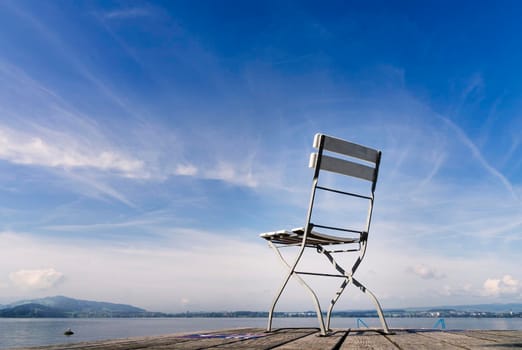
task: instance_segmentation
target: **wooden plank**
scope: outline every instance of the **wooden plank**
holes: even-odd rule
[[[504,348],[511,346],[512,347],[522,347],[522,332],[506,331],[463,331],[462,333],[471,338],[477,339],[483,342],[491,341]]]
[[[231,339],[215,338],[209,339],[202,339],[185,342],[161,345],[150,344],[142,349],[152,350],[175,349],[191,350],[206,349],[210,348],[214,349],[218,346],[238,342],[238,340]]]
[[[178,342],[171,344],[151,344],[143,349],[152,350],[177,349],[189,349],[193,350],[198,349],[217,348],[221,346],[233,346],[234,344],[238,344],[246,340],[241,336],[261,336],[260,338],[248,339],[251,340],[256,340],[264,338],[266,335],[264,329],[256,328],[253,329],[231,330],[216,332],[204,332],[200,333],[204,337],[188,338],[189,341],[183,342]],[[220,336],[217,339],[216,336]],[[181,339],[187,339],[186,337]]]
[[[510,338],[514,338],[520,340],[522,340],[522,333],[521,331],[509,330],[483,330],[481,331],[474,331],[471,333],[478,335],[485,335],[497,337],[500,339],[504,337]]]
[[[396,345],[389,340],[383,335],[378,332],[369,330],[368,331],[350,331],[348,335],[343,343],[340,348],[340,350],[368,350],[373,349],[377,350],[386,349],[399,349]]]
[[[459,346],[452,345],[443,341],[435,339],[428,339],[424,336],[421,335],[422,331],[399,331],[392,335],[385,335],[386,338],[396,345],[399,349],[410,350],[435,349],[463,349]]]
[[[334,349],[339,342],[343,340],[346,335],[347,331],[336,331],[326,337],[322,336],[321,337],[319,332],[316,332],[305,337],[298,339],[294,341],[275,348],[275,349],[280,350],[300,350],[304,349],[311,350],[323,350]]]
[[[226,344],[215,347],[217,349],[250,349],[255,350],[279,348],[279,347],[284,345],[306,337],[310,335],[318,333],[318,329],[304,328],[302,329],[279,329],[269,333],[264,337],[253,339],[248,339],[233,343]]]
[[[450,331],[446,332],[438,331],[431,332],[423,332],[418,334],[422,336],[439,342],[440,342],[468,349],[484,349],[485,346],[488,349],[498,349],[497,343],[493,341],[475,338],[467,335],[461,332],[454,332]]]
[[[148,339],[144,339],[128,341],[112,342],[106,342],[100,346],[94,347],[85,346],[81,346],[77,348],[73,348],[67,347],[63,349],[66,349],[104,350],[112,350],[110,349],[119,350],[150,349],[154,349],[164,347],[164,348],[176,346],[180,344],[188,343],[190,341],[188,339],[184,339],[177,337],[166,337],[159,339],[156,337]]]
[[[193,339],[184,337],[191,334],[172,334],[174,335],[155,336],[141,337],[122,339],[97,341],[55,345],[48,346],[17,349],[18,350],[38,350],[36,349],[54,350],[122,350],[167,348],[172,349],[197,349],[203,346],[214,345],[237,341],[236,339],[211,338],[207,339],[197,338]],[[257,328],[247,328],[243,329],[236,329],[219,331],[203,332],[198,333],[212,335],[223,335],[242,334],[256,332],[262,333],[264,330]]]
[[[146,344],[155,343],[160,343],[171,344],[177,342],[183,342],[187,340],[171,336],[162,336],[156,337],[140,337],[123,339],[109,340],[104,340],[89,342],[84,342],[44,346],[25,348],[17,348],[17,350],[24,350],[29,349],[34,350],[38,349],[53,350],[77,350],[81,349],[92,350],[125,349],[132,349],[143,348]]]

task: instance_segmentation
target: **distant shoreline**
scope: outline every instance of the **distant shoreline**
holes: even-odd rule
[[[268,317],[268,312],[245,312],[195,312],[177,313],[173,314],[149,312],[141,314],[129,314],[125,315],[121,314],[117,315],[97,314],[84,315],[80,314],[50,315],[0,315],[0,318],[14,318],[25,319],[48,318],[92,319],[97,318],[113,319],[120,318],[219,318],[264,318]],[[396,312],[388,312],[384,311],[385,317],[390,318],[522,318],[522,313],[505,313],[446,311],[416,312],[406,311],[402,313]],[[376,318],[379,316],[374,312],[341,312],[332,313],[332,317],[337,318]],[[315,318],[316,314],[312,312],[281,312],[274,315],[275,318]]]
[[[148,311],[131,305],[75,299],[62,296],[56,296],[33,300],[21,301],[12,304],[0,306],[0,318],[265,318],[269,316],[267,311],[189,311],[173,313]],[[484,304],[478,305],[444,306],[420,308],[406,308],[384,309],[384,315],[389,318],[505,318],[522,318],[522,304]],[[377,317],[377,312],[373,310],[342,310],[332,312],[332,317],[343,318],[370,318]],[[315,311],[284,311],[282,312],[275,312],[274,316],[278,318],[311,318],[316,317]]]

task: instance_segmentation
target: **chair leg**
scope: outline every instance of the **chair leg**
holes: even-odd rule
[[[277,303],[289,280],[293,273],[290,270],[284,281],[278,292],[274,298],[271,307],[269,311],[268,323],[267,328],[267,332],[270,332],[272,329],[272,323],[274,310]]]
[[[391,333],[389,329],[386,321],[380,304],[375,295],[361,283],[359,281],[352,277],[352,281],[354,285],[358,287],[362,292],[369,295],[373,302],[377,311],[381,324],[382,327],[385,333],[389,334]]]
[[[343,282],[334,296],[331,301],[330,304],[326,317],[326,329],[330,330],[330,325],[331,315],[334,307],[336,303],[344,291],[347,285],[348,285],[350,281],[347,277]]]
[[[347,285],[351,282],[356,286],[364,293],[368,293],[374,304],[376,309],[383,329],[385,333],[390,333],[389,329],[386,322],[381,306],[374,294],[361,283],[354,278],[353,279],[353,275],[361,263],[364,256],[365,248],[361,255],[357,260],[352,269],[351,274],[347,274],[345,270],[340,266],[329,252],[322,247],[320,245],[317,250],[317,251],[324,254],[338,272],[346,276],[346,280],[342,283],[334,298],[332,299],[327,315],[327,327],[329,330],[331,313],[335,304],[341,295],[344,291]]]
[[[282,262],[289,269],[286,277],[283,283],[275,297],[272,303],[269,313],[269,318],[268,322],[267,331],[270,332],[272,328],[272,322],[274,310],[277,303],[288,282],[293,275],[298,281],[310,294],[314,303],[319,324],[321,332],[323,336],[327,335],[327,328],[325,328],[323,316],[319,301],[317,296],[310,286],[297,274],[295,273],[295,269],[303,253],[304,249],[301,250],[292,266],[286,261],[282,255],[279,250],[272,242],[268,242]]]
[[[348,275],[335,294],[330,303],[326,318],[327,318],[327,329],[330,329],[330,325],[331,315],[334,307],[336,303],[340,297],[351,280],[351,279]],[[330,253],[321,246],[318,246],[317,249],[318,253],[322,253],[330,262],[337,271],[341,274],[346,276],[346,272],[337,262]]]

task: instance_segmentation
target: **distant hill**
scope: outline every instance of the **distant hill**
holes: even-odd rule
[[[89,312],[109,311],[118,312],[146,312],[146,310],[136,307],[130,305],[105,302],[89,301],[87,300],[75,299],[63,296],[56,296],[52,297],[48,297],[44,298],[18,302],[9,306],[23,305],[24,304],[33,303],[68,311]]]
[[[62,296],[55,296],[38,299],[20,301],[8,305],[4,305],[0,310],[0,317],[150,317],[161,316],[164,314],[149,312],[140,308],[130,305],[74,299]]]
[[[54,308],[34,303],[29,303],[8,308],[4,308],[0,310],[0,317],[31,318],[38,318],[36,317],[49,318],[53,317],[60,318],[67,317],[67,315],[64,311]]]

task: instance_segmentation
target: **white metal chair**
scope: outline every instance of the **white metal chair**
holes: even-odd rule
[[[375,295],[353,276],[363,259],[366,251],[374,201],[374,193],[377,181],[381,152],[374,149],[322,134],[315,134],[313,145],[318,151],[311,154],[309,166],[314,169],[311,196],[304,227],[300,228],[264,233],[260,236],[268,241],[269,246],[274,249],[277,255],[288,269],[286,276],[272,303],[269,315],[267,331],[271,331],[275,306],[292,276],[310,293],[314,302],[318,320],[322,335],[326,335],[330,329],[330,320],[334,306],[348,285],[351,283],[370,297],[374,304],[384,332],[390,333],[380,305]],[[367,217],[361,228],[356,229],[352,226],[346,227],[345,222],[341,225],[321,224],[314,222],[314,205],[318,206],[318,190],[327,192],[347,198],[355,199],[360,204],[368,205]],[[342,282],[331,300],[326,316],[326,325],[317,295],[301,276],[310,275],[324,277],[340,278]],[[303,271],[297,269],[306,248],[311,248],[324,255],[333,266],[337,272],[333,274],[316,271]],[[359,193],[360,185],[357,192],[352,192],[344,188],[334,188],[319,183],[320,174],[325,171],[346,177],[356,181],[349,183],[361,185],[361,182],[366,182],[366,192]],[[345,253],[356,252],[358,256],[350,269],[345,269],[334,259],[333,254]],[[291,264],[287,261],[279,249],[291,246],[298,247],[298,252],[295,259]]]

